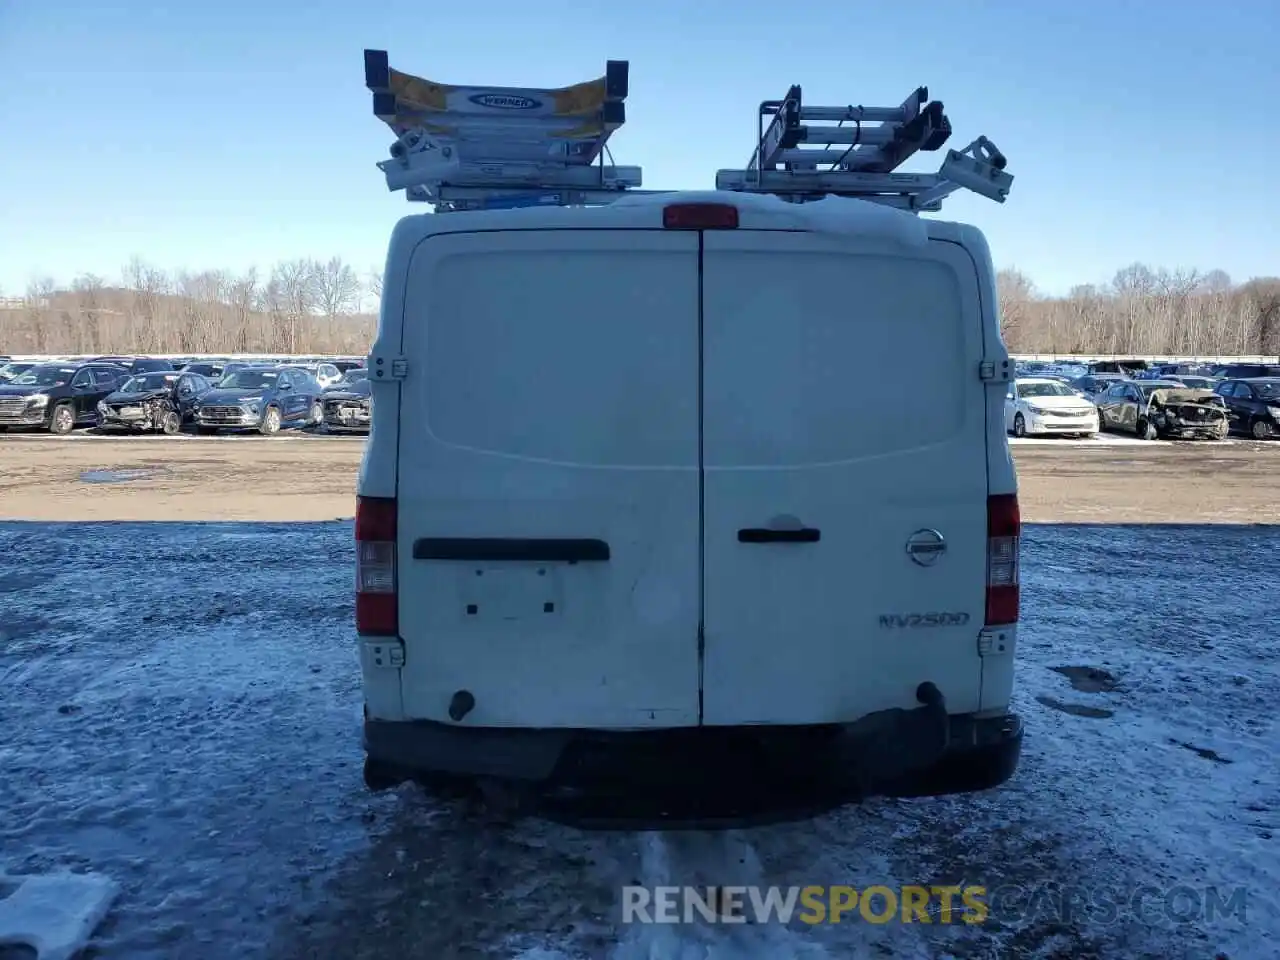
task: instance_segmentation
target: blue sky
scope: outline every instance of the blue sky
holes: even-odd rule
[[[753,145],[756,105],[801,82],[807,102],[892,105],[920,84],[947,104],[957,148],[985,133],[1007,154],[1016,184],[1005,206],[963,195],[948,202],[945,217],[972,221],[987,231],[998,266],[1019,266],[1047,293],[1107,278],[1127,263],[1226,270],[1234,279],[1280,274],[1280,133],[1272,118],[1280,87],[1280,8],[1274,0],[1235,0],[1213,4],[1078,0],[1070,3],[1002,2],[766,4],[758,0],[618,4],[496,1],[467,4],[408,2],[184,2],[0,0],[0,294],[17,295],[36,274],[66,280],[82,270],[112,277],[135,254],[167,269],[242,268],[301,256],[342,257],[361,270],[380,266],[396,218],[419,209],[387,191],[374,162],[385,158],[390,132],[372,116],[362,74],[363,47],[388,48],[393,66],[443,83],[554,86],[594,78],[609,57],[632,61],[627,124],[610,142],[616,162],[643,166],[646,187],[708,189],[718,168],[744,165]],[[941,155],[925,153],[908,164],[927,171]]]

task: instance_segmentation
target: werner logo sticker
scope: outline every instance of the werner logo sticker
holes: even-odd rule
[[[541,102],[533,98],[518,95],[502,94],[477,94],[468,98],[471,102],[484,107],[506,110],[529,110],[536,109],[542,106]]]

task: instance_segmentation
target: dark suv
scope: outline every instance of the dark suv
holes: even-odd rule
[[[1280,378],[1280,366],[1267,364],[1238,363],[1224,365],[1214,369],[1213,376],[1226,380],[1237,380],[1242,379],[1265,378],[1271,379]]]
[[[77,426],[96,424],[96,405],[115,389],[128,375],[128,371],[122,367],[101,363],[51,363],[37,364],[0,387],[0,429],[16,428],[42,428],[56,434],[68,434]]]
[[[1258,440],[1280,436],[1280,377],[1225,380],[1214,388],[1227,406],[1232,431],[1247,434]]]

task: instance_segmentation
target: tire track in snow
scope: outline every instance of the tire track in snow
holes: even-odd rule
[[[710,923],[700,919],[693,923],[637,923],[627,926],[625,935],[610,955],[610,960],[771,960],[784,957],[796,960],[828,960],[827,950],[779,923],[760,924]],[[755,848],[744,831],[731,831],[723,833],[648,833],[639,837],[641,872],[640,883],[651,890],[664,886],[694,887],[705,892],[707,887],[742,886],[766,887],[770,884]]]

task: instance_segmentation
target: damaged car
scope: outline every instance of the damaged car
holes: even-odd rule
[[[179,433],[184,425],[192,421],[195,403],[213,388],[212,382],[200,374],[158,371],[133,375],[97,405],[97,426],[100,431],[157,432],[172,435]]]
[[[346,372],[342,381],[325,391],[322,396],[323,414],[323,429],[327,432],[369,434],[371,407],[371,385],[365,369],[353,369]]]
[[[1189,388],[1173,381],[1122,381],[1111,386],[1096,400],[1103,429],[1130,432],[1143,439],[1226,439],[1229,428],[1227,410],[1222,398],[1210,390]]]

